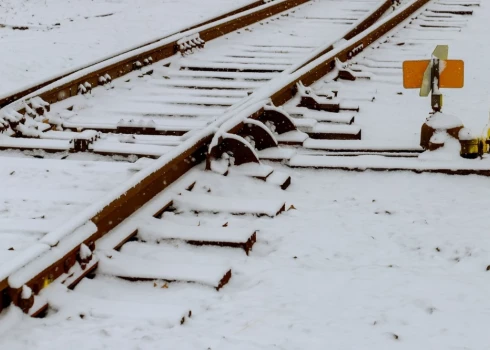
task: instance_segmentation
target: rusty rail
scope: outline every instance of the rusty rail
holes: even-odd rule
[[[129,50],[118,53],[118,54],[104,59],[66,72],[53,78],[48,79],[5,96],[0,96],[0,108],[1,108],[15,101],[41,89],[78,71],[92,67],[122,55],[129,54],[133,51],[144,49],[144,48],[180,34],[185,35],[185,33],[195,29],[221,20],[259,7],[267,3],[263,0],[258,0],[249,4],[208,20],[199,23],[160,38],[135,47]]]

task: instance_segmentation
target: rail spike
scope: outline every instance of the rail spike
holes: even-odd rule
[[[340,106],[338,102],[333,100],[333,96],[320,96],[315,93],[311,87],[305,87],[301,82],[297,82],[297,88],[298,94],[300,97],[300,101],[298,106],[303,107],[314,110],[323,111],[333,112],[338,113],[340,110]]]
[[[337,80],[339,79],[344,80],[355,81],[356,77],[354,73],[351,69],[347,68],[346,64],[336,57],[335,60],[335,70],[337,73],[337,77],[333,80]]]

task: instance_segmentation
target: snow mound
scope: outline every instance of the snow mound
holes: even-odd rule
[[[428,160],[432,161],[434,160],[438,161],[449,160],[456,160],[461,159],[460,156],[461,145],[460,145],[459,141],[452,137],[448,137],[444,142],[444,146],[436,150],[432,151],[427,151],[419,155],[419,159],[424,160]]]
[[[442,129],[446,130],[458,127],[463,127],[463,124],[459,118],[455,116],[438,112],[436,112],[431,116],[426,119],[426,124],[434,129]]]

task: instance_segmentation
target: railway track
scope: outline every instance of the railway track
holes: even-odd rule
[[[424,151],[420,145],[420,127],[428,115],[424,108],[427,101],[419,101],[416,96],[408,96],[402,90],[402,64],[404,60],[425,57],[435,48],[435,43],[450,43],[464,35],[464,30],[472,14],[479,6],[479,1],[448,1],[428,4],[423,11],[416,13],[405,26],[380,40],[372,46],[374,50],[368,51],[350,61],[346,67],[357,79],[353,81],[333,82],[334,75],[330,75],[310,88],[314,93],[339,101],[357,102],[359,109],[354,123],[347,118],[342,127],[346,134],[342,141],[320,140],[310,139],[305,142],[301,151],[290,160],[289,164],[294,167],[310,167],[359,171],[370,170],[392,171],[409,170],[416,172],[429,172],[451,174],[477,174],[489,176],[490,169],[485,161],[476,164],[470,160],[441,160],[430,165],[426,162],[431,158],[417,158]],[[305,110],[305,114],[298,110],[300,96],[286,104],[285,109],[291,114],[298,113],[304,123],[308,121],[314,126],[318,113]],[[403,110],[398,106],[406,104],[409,98],[410,103],[422,107],[416,109],[417,116],[413,116],[414,109]],[[390,107],[392,114],[380,112],[380,105],[385,110]],[[331,135],[331,139],[339,139],[335,135]],[[398,89],[394,95],[393,86]]]
[[[418,33],[432,29],[433,18],[442,18],[444,30],[451,23],[461,26],[460,16],[467,16],[476,2],[444,1],[407,1],[392,13],[391,1],[278,1],[276,12],[264,20],[254,15],[242,28],[207,43],[203,50],[195,52],[202,45],[207,31],[192,33],[169,44],[172,49],[181,52],[176,56],[154,56],[161,48],[148,48],[122,63],[111,62],[58,82],[4,108],[4,136],[0,141],[3,153],[15,159],[9,171],[12,187],[21,178],[33,178],[43,168],[60,185],[66,183],[67,193],[52,201],[50,210],[40,210],[31,204],[46,199],[47,194],[38,190],[47,177],[33,184],[28,202],[7,220],[23,238],[4,247],[11,255],[5,257],[0,285],[4,308],[12,302],[31,315],[41,315],[49,306],[61,311],[80,301],[77,314],[105,317],[114,309],[121,310],[122,299],[107,300],[111,292],[92,294],[91,290],[102,288],[110,291],[114,276],[128,280],[151,281],[154,287],[167,288],[169,282],[193,282],[219,290],[228,282],[238,261],[242,262],[253,248],[262,227],[281,221],[281,213],[294,207],[284,191],[292,181],[288,174],[279,172],[263,161],[281,161],[293,167],[325,167],[325,160],[357,159],[359,154],[385,152],[387,156],[412,156],[421,150],[415,145],[392,150],[382,146],[382,142],[360,140],[377,121],[358,124],[366,105],[373,103],[372,82],[393,83],[393,67],[373,62],[372,52],[403,47],[399,41],[390,42],[385,35],[404,42],[422,40],[416,36],[398,38],[406,29],[394,28],[401,23]],[[156,308],[139,300],[120,314],[131,318],[137,308],[172,325],[193,316],[190,305]],[[224,246],[234,262],[219,260],[214,252]],[[118,79],[106,71],[128,66],[128,74]],[[81,280],[95,271],[101,278]],[[21,228],[15,225],[18,218],[28,219]],[[432,44],[416,45],[417,54]],[[354,79],[355,89],[342,79]],[[337,157],[349,151],[353,158]],[[265,192],[270,200],[257,199]],[[250,223],[249,214],[259,217]],[[319,85],[308,87],[319,79]]]
[[[164,60],[157,66],[142,66],[153,60],[151,56],[135,61],[133,65],[142,67],[109,85],[108,89],[92,89],[95,84],[92,76],[87,77],[77,85],[71,84],[70,90],[81,91],[80,95],[55,103],[50,111],[37,117],[39,123],[31,122],[30,132],[38,132],[38,137],[33,140],[3,139],[0,148],[8,149],[43,149],[51,151],[90,151],[98,154],[147,156],[156,158],[166,153],[181,142],[183,134],[187,135],[208,125],[227,109],[243,100],[250,93],[282,72],[292,70],[295,62],[300,62],[302,57],[344,36],[352,35],[353,24],[358,23],[379,1],[346,2],[329,1],[316,4],[309,3],[250,28],[243,29],[209,43],[205,50],[184,57],[174,56]],[[41,95],[40,104],[57,100],[67,87],[63,86]],[[188,42],[201,40],[201,34],[191,34],[177,41],[183,46]],[[107,82],[115,75],[103,71],[98,73],[97,84]],[[332,7],[334,11],[325,18],[315,17],[315,11],[325,11]],[[332,34],[326,35],[319,30],[327,30]],[[284,46],[276,45],[277,42],[286,42]],[[273,30],[273,34],[263,35]]]

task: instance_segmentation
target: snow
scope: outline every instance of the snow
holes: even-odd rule
[[[471,130],[467,128],[463,128],[459,131],[458,135],[458,139],[461,140],[467,141],[471,140],[479,138],[478,137],[478,135],[471,131]]]
[[[59,349],[79,344],[93,348],[147,349],[163,347],[185,349],[324,349],[326,345],[336,349],[418,349],[486,349],[489,341],[485,326],[489,321],[488,282],[487,273],[489,245],[486,209],[489,193],[488,178],[477,176],[455,176],[407,173],[320,171],[287,168],[274,164],[276,177],[293,176],[292,185],[286,192],[258,179],[225,177],[210,173],[191,172],[179,182],[180,189],[159,195],[136,214],[152,216],[173,198],[178,209],[190,209],[167,215],[181,225],[198,223],[204,227],[224,225],[261,231],[250,257],[233,249],[210,247],[193,247],[180,243],[145,244],[131,241],[120,252],[130,263],[123,265],[126,271],[137,270],[153,277],[165,271],[166,263],[184,266],[189,262],[198,267],[212,264],[233,269],[233,276],[229,284],[218,293],[208,286],[146,282],[131,283],[100,275],[93,280],[84,280],[75,291],[53,296],[52,303],[63,311],[42,320],[29,319],[9,310],[0,315],[0,324],[7,319],[11,328],[2,330],[1,347],[12,349]],[[345,84],[363,98],[375,90],[376,102],[363,101],[356,122],[364,134],[361,141],[308,140],[305,144],[314,149],[326,150],[385,149],[417,152],[420,128],[430,108],[428,101],[401,89],[400,78],[382,67],[373,67],[372,80]],[[485,39],[488,14],[487,4],[483,2],[481,14],[469,20],[467,38],[453,42],[451,57],[465,58],[469,82],[464,90],[447,91],[445,111],[458,116],[467,128],[478,132],[487,121],[488,95],[486,55],[469,55],[480,50]],[[490,169],[489,157],[479,160],[460,159],[458,140],[449,139],[443,148],[423,154],[418,158],[295,156],[291,162],[365,168],[371,166],[413,169]],[[58,232],[70,232],[111,198],[160,167],[200,138],[213,132],[232,115],[237,123],[253,108],[251,98],[248,105],[237,108],[144,168],[139,174],[81,212],[73,221]],[[434,42],[426,39],[429,34],[414,24],[407,31],[391,33],[391,44],[401,41],[408,43],[399,52],[381,44],[378,50],[368,49],[355,60],[375,61],[383,67],[382,59],[419,59],[430,53]],[[229,215],[230,208],[241,206],[257,210],[257,202],[249,199],[252,194],[257,198],[296,207],[274,218]],[[176,306],[176,317],[192,303],[197,315],[182,327],[167,329],[173,322],[164,321],[165,327],[155,319],[166,317],[162,303]],[[136,228],[134,219],[120,225],[119,238]],[[222,213],[193,214],[193,203]],[[197,179],[196,187],[189,194],[183,189]],[[182,268],[181,273],[190,275],[200,269]],[[441,121],[444,128],[455,120],[446,118]],[[435,40],[448,35],[431,32]],[[80,304],[70,307],[67,302],[79,300]],[[162,261],[162,267],[156,268],[153,261]]]
[[[269,165],[253,163],[247,163],[237,166],[233,166],[229,168],[229,174],[232,175],[252,176],[259,177],[266,177],[272,173],[274,169]],[[276,148],[271,148],[272,150]]]
[[[40,241],[40,243],[51,247],[51,249],[42,249],[37,256],[33,255],[21,254],[30,258],[25,260],[22,268],[15,266],[1,265],[0,276],[7,275],[9,284],[12,288],[19,288],[36,276],[41,272],[40,267],[48,267],[65,256],[72,251],[83,242],[87,240],[96,232],[97,228],[91,221],[77,228],[67,237],[61,234],[56,231],[52,231],[43,237]]]
[[[252,236],[253,231],[245,229],[241,229],[224,227],[211,227],[199,226],[181,225],[168,220],[157,219],[153,218],[148,218],[141,223],[138,227],[138,237],[146,242],[153,242],[157,243],[166,239],[175,239],[188,241],[221,242],[244,243]]]
[[[420,151],[423,149],[419,146],[415,145],[411,142],[391,142],[383,140],[378,141],[376,140],[358,140],[354,141],[348,140],[322,140],[308,139],[303,144],[304,148],[324,150],[341,150],[346,151],[353,150],[369,150],[376,151],[389,150],[412,151]]]
[[[401,173],[355,173],[282,169],[297,179],[287,192],[259,185],[252,178],[244,183],[242,190],[252,189],[265,196],[285,195],[293,200],[296,208],[275,219],[259,218],[253,223],[262,229],[259,240],[248,258],[236,250],[211,247],[155,246],[155,253],[164,256],[172,253],[184,259],[191,257],[198,261],[220,257],[230,259],[234,273],[230,283],[219,292],[198,285],[172,284],[134,283],[98,276],[93,280],[84,280],[74,293],[88,295],[81,299],[80,308],[74,303],[65,314],[51,314],[47,319],[29,319],[21,317],[2,338],[1,345],[12,349],[22,349],[27,345],[41,349],[59,349],[80,342],[86,347],[130,348],[228,349],[266,350],[275,346],[287,349],[324,349],[326,343],[335,348],[412,349],[428,346],[432,349],[465,348],[486,350],[487,342],[488,305],[487,257],[490,250],[486,216],[474,208],[483,208],[490,193],[487,178]],[[156,313],[144,305],[136,312],[141,303],[149,303],[165,317],[162,304],[193,311],[193,317],[182,327],[167,328],[154,321]],[[103,306],[93,300],[101,298],[115,310],[102,318],[90,315],[90,306]],[[234,217],[232,224],[249,224],[247,217]],[[74,311],[85,312],[81,320]],[[110,301],[125,301],[124,307]]]
[[[4,149],[14,148],[15,149],[40,149],[60,151],[68,151],[71,147],[69,140],[58,140],[38,139],[20,138],[6,137],[2,137],[0,134],[0,147]]]
[[[55,245],[66,233],[55,233],[66,224],[73,230],[84,224],[85,221],[74,227],[69,222],[70,216],[74,215],[97,199],[105,196],[108,191],[127,180],[134,175],[134,171],[130,171],[128,163],[109,161],[94,161],[72,160],[23,158],[16,156],[8,156],[4,153],[0,160],[2,166],[0,170],[1,187],[0,194],[0,234],[2,238],[0,246],[0,279],[5,278],[9,273],[18,269],[48,250],[50,246]]]
[[[430,142],[436,144],[442,144],[442,145],[448,140],[450,136],[449,135],[445,130],[440,130],[442,131],[436,131],[432,136],[430,139]]]
[[[362,170],[366,169],[407,170],[446,170],[450,172],[458,170],[490,170],[490,157],[473,160],[464,159],[459,156],[460,146],[459,141],[450,137],[446,142],[444,147],[439,150],[422,154],[419,158],[392,158],[375,155],[370,155],[354,157],[332,156],[306,155],[297,155],[291,158],[288,164],[294,167],[340,168],[353,170],[357,169]],[[443,157],[432,157],[426,155],[435,155],[437,154]]]
[[[435,165],[439,164],[438,161],[448,161],[446,165],[443,162],[443,167],[456,169],[470,165],[469,163],[461,162],[461,155],[460,157],[461,146],[460,142],[456,139],[447,135],[443,143],[443,147],[439,148],[434,151],[427,151],[419,155],[419,159],[425,161],[435,161],[434,164]],[[488,162],[488,159],[485,160]]]
[[[2,281],[8,277],[12,271],[15,271],[21,268],[31,261],[49,250],[51,248],[46,244],[39,243],[31,244],[22,251],[22,254],[16,254],[12,257],[2,253],[4,259],[1,260],[0,279]]]
[[[174,147],[155,145],[144,145],[123,143],[106,141],[107,140],[98,140],[88,147],[95,152],[99,153],[116,154],[125,154],[129,155],[133,154],[147,156],[153,156],[158,157],[166,153]]]
[[[297,130],[293,130],[279,135],[276,135],[276,139],[280,142],[303,142],[308,139],[308,135],[305,133],[301,131]]]
[[[22,287],[21,298],[23,299],[27,299],[31,298],[32,294],[32,289],[25,285]]]
[[[112,319],[116,317],[133,319],[137,322],[143,320],[152,320],[157,324],[166,328],[171,328],[176,326],[180,323],[182,318],[188,315],[190,310],[184,307],[176,307],[172,305],[158,304],[148,303],[143,300],[136,304],[129,304],[120,300],[96,298],[91,297],[82,293],[71,291],[62,286],[57,286],[49,295],[48,301],[54,308],[63,310],[63,314],[68,315],[82,315],[90,317]]]
[[[307,108],[303,107],[288,106],[288,112],[293,116],[297,118],[305,118],[309,120],[315,120],[319,122],[345,123],[350,124],[354,118],[352,114],[342,113],[326,113],[321,111],[311,110]],[[294,122],[297,123],[296,119]]]
[[[222,158],[218,159],[215,159],[211,160],[210,165],[210,169],[215,172],[224,175],[228,170],[229,165],[230,161],[228,157],[225,157],[225,153]]]
[[[446,130],[458,127],[463,126],[462,122],[458,117],[439,112],[434,113],[434,114],[427,118],[426,124],[434,129]]]
[[[344,134],[349,134],[354,135],[358,134],[361,130],[360,126],[354,125],[329,124],[316,124],[311,128],[311,132],[316,133],[321,133]]]
[[[162,259],[138,257],[112,250],[98,253],[99,261],[98,273],[106,275],[130,278],[173,281],[184,282],[194,282],[213,287],[218,287],[222,279],[229,270],[229,266],[194,264],[190,262],[186,264],[175,264],[168,260]]]
[[[253,2],[252,0],[214,0],[204,3],[199,0],[167,1],[163,2],[156,0],[121,0],[116,2],[108,0],[101,0],[91,3],[89,7],[85,2],[70,0],[30,0],[24,3],[19,3],[15,0],[3,0],[0,4],[1,13],[0,24],[10,23],[29,26],[29,30],[22,31],[0,28],[0,43],[6,55],[2,55],[4,64],[1,70],[3,79],[0,83],[0,96],[15,90],[19,90],[36,81],[43,81],[57,75],[104,59],[116,52],[123,52],[168,36],[203,21]]]
[[[0,221],[0,232],[4,233],[11,232],[19,233],[19,232],[42,233],[48,232],[56,227],[58,223],[56,220],[36,219],[30,219],[24,218],[20,221],[13,218],[2,218]]]
[[[129,168],[130,170],[139,171],[145,168],[151,164],[152,164],[153,160],[149,158],[144,157],[140,157],[136,162],[132,163]]]
[[[92,256],[92,252],[91,251],[85,244],[81,244],[79,254],[81,259],[84,260],[89,258]]]
[[[266,215],[272,217],[276,216],[285,202],[271,199],[241,198],[240,200],[231,200],[221,196],[197,194],[191,193],[184,193],[181,195],[174,198],[174,204],[179,210],[184,211],[211,212],[225,212],[233,214],[245,214]]]
[[[275,160],[282,160],[289,159],[297,152],[293,149],[286,148],[282,147],[278,147],[280,148],[270,148],[262,150],[258,152],[260,159]]]
[[[281,186],[287,181],[290,176],[289,174],[283,172],[275,171],[271,174],[271,175],[267,177],[266,182],[269,184]]]
[[[294,119],[293,122],[297,128],[305,128],[310,129],[314,127],[318,122],[314,119],[302,118],[300,119]]]

